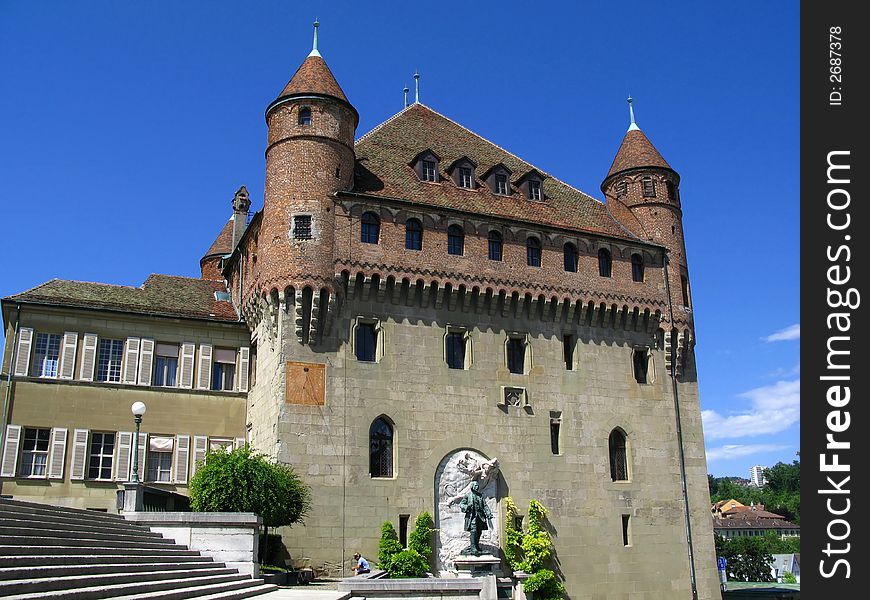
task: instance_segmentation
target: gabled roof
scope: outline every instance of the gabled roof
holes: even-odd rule
[[[315,55],[310,55],[304,61],[279,95],[279,98],[300,94],[317,94],[326,95],[338,98],[349,104],[348,100],[323,58]]]
[[[110,310],[150,315],[202,319],[218,321],[239,321],[238,316],[231,302],[215,300],[215,292],[226,292],[224,282],[157,274],[151,274],[141,287],[136,287],[56,279],[51,280],[27,291],[5,298],[4,301],[21,302],[57,306]]]
[[[384,198],[399,199],[420,205],[453,209],[528,223],[599,233],[610,236],[633,239],[612,217],[603,203],[538,169],[545,178],[546,203],[529,201],[520,194],[496,195],[484,185],[471,194],[468,189],[456,187],[449,179],[437,184],[421,181],[409,165],[422,151],[429,150],[438,153],[448,165],[464,155],[477,162],[479,172],[485,173],[496,164],[504,164],[512,173],[528,173],[534,166],[424,105],[415,103],[360,138],[355,145],[357,164],[354,192]]]
[[[217,237],[203,257],[204,258],[212,256],[220,256],[232,253],[234,249],[232,245],[233,231],[234,224],[233,219],[230,219],[221,230]]]
[[[607,176],[608,178],[617,173],[631,169],[649,167],[663,168],[673,170],[645,135],[640,129],[630,129],[625,135]]]

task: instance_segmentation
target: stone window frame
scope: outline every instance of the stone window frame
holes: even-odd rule
[[[444,362],[450,370],[469,370],[473,364],[473,345],[471,331],[468,327],[452,325],[448,324],[445,328],[442,345]],[[448,359],[448,352],[447,345],[448,339],[451,334],[462,334],[465,345],[463,369],[458,369],[449,366]]]
[[[631,515],[624,513],[621,516],[622,527],[622,531],[623,547],[632,547],[631,522]]]
[[[370,422],[368,438],[369,456],[369,474],[371,479],[395,480],[397,477],[397,448],[398,444],[396,443],[397,429],[394,420],[385,414],[380,414]],[[377,422],[382,422],[389,428],[390,434],[389,440],[390,448],[390,463],[389,467],[390,473],[387,475],[375,475],[373,467],[373,458],[374,452],[372,451],[373,433],[373,428]]]
[[[565,367],[565,370],[572,372],[577,371],[578,363],[577,357],[578,335],[573,331],[564,331],[562,334],[563,361],[562,362]],[[569,358],[568,354],[570,354],[570,367],[569,364]]]
[[[291,224],[289,234],[290,240],[293,242],[309,242],[318,238],[319,230],[314,214],[310,212],[298,212],[296,213],[291,213]],[[301,218],[308,217],[309,221],[309,237],[297,237],[297,218]]]
[[[656,382],[654,354],[650,346],[633,346],[631,357],[631,370],[634,380],[640,385],[650,385]],[[645,361],[644,368],[644,372],[640,372],[641,361]]]
[[[351,352],[357,364],[376,364],[380,362],[384,356],[385,338],[383,323],[380,318],[373,316],[360,315],[352,320],[351,335]],[[362,325],[374,325],[375,345],[374,360],[370,361],[360,360],[357,356],[357,334],[358,328]]]
[[[562,411],[549,410],[550,428],[551,452],[552,456],[560,456],[564,455],[563,449],[561,428],[563,423],[563,416]]]
[[[531,409],[531,405],[529,399],[528,389],[524,386],[510,385],[500,386],[500,393],[499,402],[500,406],[507,410],[511,407],[516,407],[524,409]],[[508,392],[515,394],[519,394],[521,398],[517,403],[508,402]]]
[[[631,460],[631,446],[629,437],[627,433],[622,427],[616,426],[610,432],[608,436],[608,462],[610,479],[612,483],[629,483],[632,481],[633,471]],[[622,446],[614,446],[614,434],[619,434]],[[621,455],[622,459],[622,470],[620,471],[619,459]]]
[[[511,374],[524,376],[530,373],[532,366],[532,352],[531,337],[528,332],[508,332],[505,337],[504,344],[504,351],[503,355],[504,365]],[[522,340],[524,349],[523,364],[523,373],[516,373],[510,371],[508,359],[509,353],[509,344],[511,339]]]

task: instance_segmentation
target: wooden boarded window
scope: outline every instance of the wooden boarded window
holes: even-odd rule
[[[325,365],[316,363],[286,362],[285,402],[289,404],[321,406],[325,405]]]

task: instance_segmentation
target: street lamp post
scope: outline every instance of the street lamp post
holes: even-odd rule
[[[142,402],[135,402],[131,407],[132,414],[134,415],[135,427],[135,431],[133,439],[133,458],[131,482],[137,484],[141,481],[139,479],[138,468],[139,459],[138,454],[138,442],[141,420],[146,411],[146,405]]]

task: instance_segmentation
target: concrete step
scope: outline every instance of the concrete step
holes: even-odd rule
[[[92,546],[80,545],[68,546],[58,545],[40,546],[22,542],[21,538],[15,538],[15,542],[9,543],[0,541],[0,556],[44,555],[63,556],[96,556],[124,554],[129,555],[167,558],[179,556],[200,556],[199,552],[190,550],[184,546],[174,545],[169,546],[163,545],[154,548],[146,547],[131,547],[124,544],[109,546],[103,542]],[[69,543],[69,539],[63,541]]]
[[[69,557],[65,557],[67,562],[59,565],[36,565],[5,567],[0,562],[0,582],[22,579],[35,579],[51,577],[58,577],[96,575],[119,573],[154,572],[176,570],[193,570],[217,568],[225,568],[224,563],[216,563],[210,559],[202,559],[197,562],[173,562],[107,563],[103,562],[87,564],[83,564],[78,561],[72,565]]]
[[[200,600],[233,600],[257,596],[278,590],[277,586],[266,584],[260,579],[247,579],[228,583],[208,585],[158,592],[120,596],[124,600],[179,600],[189,598],[196,598]]]
[[[97,520],[107,522],[126,522],[122,515],[115,514],[53,505],[0,498],[0,508],[6,510],[22,512],[28,512],[32,514],[45,514],[61,516],[85,518],[91,520]]]
[[[112,538],[108,539],[71,537],[51,535],[34,536],[0,534],[0,545],[37,546],[99,547],[116,548],[133,548],[148,549],[175,548],[174,541],[162,538],[150,539],[120,539]],[[179,546],[175,549],[182,549],[184,546]]]
[[[54,525],[43,523],[29,525],[22,523],[17,524],[9,521],[0,521],[0,537],[8,536],[48,537],[65,538],[88,539],[96,540],[109,538],[113,540],[140,541],[159,541],[164,540],[161,534],[139,531],[125,531],[121,530],[113,532],[94,531],[83,529],[70,530],[63,524]]]
[[[253,581],[255,585],[247,587],[210,593],[208,595],[188,596],[187,597],[194,597],[200,600],[238,600],[251,597],[258,596],[279,590],[278,587],[272,584],[266,584],[256,585],[256,581],[263,581],[258,579]],[[155,600],[163,600],[162,596],[153,595],[148,598]]]
[[[165,563],[170,560],[173,564],[189,564],[205,560],[198,552],[190,551],[189,555],[181,555],[161,552],[156,554],[140,555],[129,554],[122,550],[115,549],[113,553],[106,554],[68,555],[52,555],[20,554],[9,556],[0,555],[0,569],[18,567],[63,566],[72,564],[81,565],[125,565]],[[20,552],[26,552],[31,549],[22,548]],[[94,549],[88,547],[88,551]]]
[[[81,579],[86,587],[71,587],[72,581],[65,581],[62,589],[54,588],[50,590],[39,588],[32,591],[20,590],[7,597],[25,599],[49,598],[54,599],[87,600],[133,596],[148,599],[153,592],[176,590],[183,594],[186,588],[205,587],[220,584],[228,584],[232,590],[234,586],[241,587],[249,587],[249,582],[255,581],[246,576],[238,574],[234,569],[224,569],[233,572],[228,574],[152,580],[136,580],[120,583],[107,583],[103,585],[98,584],[94,578],[85,577]],[[195,595],[178,595],[178,598],[196,597]],[[52,580],[37,580],[43,583]],[[176,598],[171,595],[166,598]],[[68,580],[75,578],[62,578]],[[5,594],[0,590],[0,595]]]
[[[181,579],[210,578],[230,575],[239,576],[237,570],[224,567],[212,567],[204,569],[185,569],[137,572],[127,572],[99,574],[74,575],[45,578],[21,579],[6,581],[0,580],[0,596],[4,596],[41,591],[46,592],[98,586],[110,586],[135,583],[145,585],[149,585],[153,583]]]
[[[150,532],[149,528],[130,521],[95,520],[76,515],[68,516],[59,514],[55,515],[8,510],[0,505],[0,523],[23,521],[39,526],[46,523],[61,526],[68,529],[83,528],[89,528],[89,530],[110,532],[119,531],[135,531]]]

